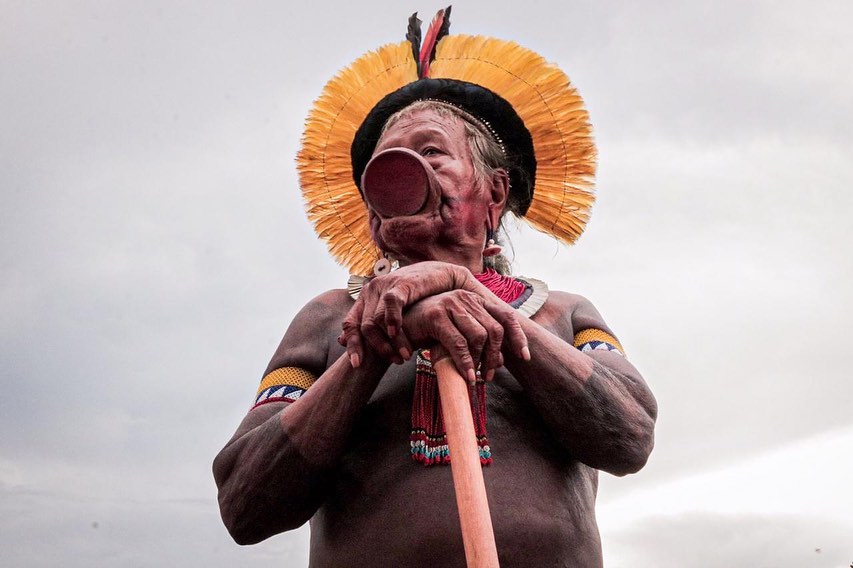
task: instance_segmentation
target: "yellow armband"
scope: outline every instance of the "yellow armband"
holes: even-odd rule
[[[576,348],[583,352],[588,352],[594,350],[602,350],[614,352],[620,355],[624,356],[624,351],[617,339],[603,330],[592,328],[580,331],[575,334],[573,343]]]
[[[296,367],[283,367],[272,371],[263,378],[259,386],[254,404],[252,409],[268,402],[284,402],[289,403],[296,400],[316,381],[316,377],[310,372],[304,369]]]

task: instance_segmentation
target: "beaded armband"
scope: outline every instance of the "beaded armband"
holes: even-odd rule
[[[575,334],[573,343],[576,348],[583,352],[587,352],[595,350],[612,351],[624,357],[624,351],[617,339],[608,333],[600,329],[590,328],[581,331]]]
[[[270,372],[261,381],[252,409],[269,402],[284,402],[289,403],[296,400],[316,381],[316,377],[307,370],[296,367],[283,367]]]

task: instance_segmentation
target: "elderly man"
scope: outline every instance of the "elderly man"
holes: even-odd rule
[[[549,290],[539,281],[509,277],[495,241],[503,213],[510,211],[566,242],[578,237],[591,199],[585,185],[594,155],[585,112],[563,74],[518,45],[485,38],[447,37],[446,13],[440,12],[423,45],[410,25],[409,44],[392,45],[367,55],[330,82],[310,118],[299,163],[310,215],[335,255],[355,272],[363,271],[371,242],[379,250],[375,277],[320,295],[298,313],[269,364],[255,404],[213,464],[223,519],[237,543],[254,543],[311,521],[311,566],[463,566],[465,562],[441,416],[437,406],[430,352],[445,352],[471,385],[477,434],[501,566],[601,566],[602,554],[594,512],[598,469],[620,476],[640,470],[652,449],[656,406],[653,396],[594,307],[581,296]],[[405,179],[423,180],[424,192],[407,193],[407,184],[395,186],[395,170]],[[454,68],[461,55],[475,55],[475,68]],[[483,63],[504,73],[489,77],[479,66]],[[518,84],[536,92],[519,94]],[[391,260],[400,268],[388,273]]]

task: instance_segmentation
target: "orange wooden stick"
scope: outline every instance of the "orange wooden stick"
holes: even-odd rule
[[[499,568],[498,558],[474,427],[468,388],[449,356],[432,362],[436,373],[451,460],[451,466],[466,558],[468,568]]]

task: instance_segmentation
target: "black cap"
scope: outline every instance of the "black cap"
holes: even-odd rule
[[[351,148],[351,158],[354,182],[360,187],[362,174],[374,151],[384,125],[393,114],[415,102],[422,100],[434,100],[446,102],[467,112],[482,121],[501,143],[512,166],[509,173],[511,190],[508,199],[508,208],[520,216],[525,214],[532,200],[536,167],[536,162],[531,135],[514,109],[507,101],[493,92],[478,85],[460,80],[424,78],[408,84],[384,97],[370,112],[356,132]]]

